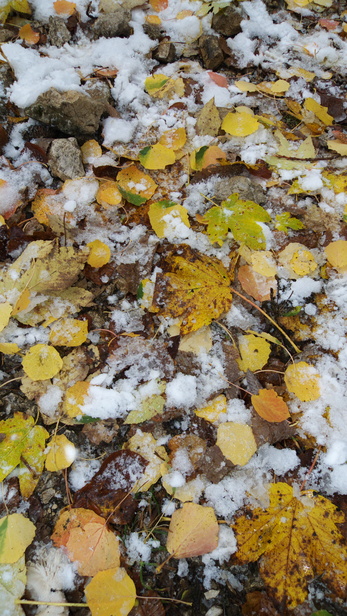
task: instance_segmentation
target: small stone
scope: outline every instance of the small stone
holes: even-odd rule
[[[259,204],[265,203],[266,199],[265,193],[261,187],[248,178],[242,175],[221,179],[216,182],[214,188],[214,198],[217,200],[226,200],[231,194],[235,193],[239,194],[240,199],[253,201]]]
[[[162,33],[161,29],[159,25],[153,24],[144,23],[143,26],[143,30],[146,35],[152,40],[157,40],[161,38],[162,34]]]
[[[153,54],[154,59],[162,63],[170,63],[174,61],[176,53],[175,45],[169,41],[164,40],[160,42],[158,47]]]
[[[0,44],[12,40],[10,39],[15,38],[15,34],[13,30],[3,27],[0,31]]]
[[[107,38],[120,37],[128,37],[134,32],[129,23],[131,19],[131,14],[120,7],[118,10],[110,13],[99,16],[91,27],[92,32],[95,38],[99,38],[103,37]]]
[[[99,126],[101,116],[106,110],[108,101],[100,90],[95,89],[88,92],[70,90],[66,92],[60,92],[54,88],[51,88],[38,97],[36,101],[25,110],[26,115],[43,123],[51,125],[62,131],[63,133],[75,135],[91,135],[95,133]]]
[[[213,70],[219,67],[222,63],[224,59],[224,55],[220,47],[219,42],[219,37],[211,35],[202,35],[199,40],[199,46],[202,59],[204,67],[207,69]]]
[[[215,31],[224,36],[229,37],[233,37],[242,31],[241,25],[242,18],[241,14],[232,7],[229,6],[221,10],[213,16],[212,21],[212,26]]]
[[[50,169],[52,175],[59,178],[64,181],[68,179],[72,179],[84,176],[85,174],[84,168],[82,162],[82,155],[76,139],[73,137],[70,138],[56,139],[52,141],[51,147],[49,153],[48,162]]]
[[[49,16],[48,42],[52,45],[58,47],[62,47],[64,44],[69,42],[71,38],[71,34],[66,25],[63,19],[57,16]]]

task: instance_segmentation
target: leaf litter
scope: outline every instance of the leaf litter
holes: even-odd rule
[[[1,509],[0,516],[0,596],[9,616],[23,615],[26,601],[47,601],[49,614],[85,612],[86,601],[92,615],[217,614],[232,604],[233,614],[345,614],[346,552],[345,536],[347,437],[345,417],[346,375],[346,174],[347,137],[345,133],[346,11],[331,0],[286,0],[279,6],[260,0],[229,1],[131,0],[68,1],[8,0],[0,10],[4,32],[2,44],[0,162],[0,333],[2,414],[0,424]],[[49,590],[34,580],[41,563],[49,578]],[[40,556],[48,538],[54,542],[50,558]],[[55,591],[63,604],[53,606]]]

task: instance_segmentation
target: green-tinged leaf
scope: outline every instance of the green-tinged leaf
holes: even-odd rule
[[[288,234],[288,229],[297,230],[302,229],[305,227],[304,223],[295,217],[292,217],[289,212],[284,212],[276,216],[275,221],[275,227],[278,231],[282,231]]]

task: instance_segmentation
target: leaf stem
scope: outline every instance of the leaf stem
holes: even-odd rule
[[[35,605],[43,605],[69,607],[88,607],[88,603],[78,603],[58,602],[40,601],[21,599],[17,599],[13,602],[16,604]]]

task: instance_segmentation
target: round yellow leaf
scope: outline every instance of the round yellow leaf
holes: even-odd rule
[[[10,303],[9,302],[5,302],[0,304],[0,331],[2,331],[7,325],[9,321],[12,311],[12,307]]]
[[[153,195],[157,187],[157,185],[151,177],[139,169],[134,164],[121,170],[117,176],[118,187],[125,199],[137,206],[141,205]]]
[[[289,392],[293,393],[302,401],[312,401],[318,399],[321,393],[320,384],[320,376],[316,369],[311,365],[303,361],[289,365],[285,371],[284,380]]]
[[[58,352],[55,348],[46,344],[36,344],[27,352],[23,359],[22,364],[24,371],[28,377],[35,381],[50,379],[54,377],[61,369],[63,365],[63,361]]]
[[[271,349],[270,345],[264,338],[251,334],[239,336],[239,350],[241,358],[237,360],[240,369],[245,372],[249,370],[253,371],[262,369],[269,359]]]
[[[76,319],[66,317],[58,320],[53,323],[50,334],[49,339],[53,345],[73,347],[82,345],[86,341],[88,333],[88,321]]]
[[[77,451],[75,445],[67,439],[65,435],[55,435],[48,444],[50,449],[47,455],[45,465],[47,470],[53,472],[67,468],[75,461]]]
[[[110,261],[111,253],[109,246],[99,240],[94,240],[86,245],[90,248],[90,252],[88,256],[87,262],[90,266],[95,268],[99,268],[106,264]]]
[[[304,276],[308,276],[312,275],[316,272],[318,265],[312,252],[300,243],[293,242],[289,244],[279,253],[278,258],[280,265],[286,268],[287,271],[290,278],[296,279]]]
[[[86,163],[92,162],[94,158],[99,158],[102,154],[102,148],[96,140],[92,139],[85,142],[81,147],[82,159],[83,163],[88,164]]]
[[[150,204],[148,213],[150,222],[153,230],[159,238],[163,238],[167,236],[168,228],[170,229],[170,224],[166,218],[169,214],[173,218],[181,221],[189,228],[190,226],[187,209],[180,205],[169,201],[160,201],[158,202],[154,202]]]
[[[224,131],[233,136],[240,137],[244,137],[249,135],[255,132],[259,128],[259,123],[257,119],[252,115],[244,111],[239,112],[231,112],[226,115],[222,123],[221,127]]]
[[[34,538],[36,529],[33,523],[23,515],[18,513],[16,513],[3,517],[0,521],[0,535],[1,539],[0,544],[0,564],[9,564],[17,562],[24,553],[26,549],[32,542]]]
[[[83,381],[78,381],[66,390],[66,392],[63,407],[64,413],[70,417],[74,418],[80,415],[84,415],[80,407],[84,405],[89,394],[89,389],[90,385],[89,382]]]
[[[88,606],[91,612],[92,616],[127,616],[135,604],[136,596],[136,591],[135,584],[126,572],[124,568],[118,567],[103,571],[99,571],[85,588],[85,592]]]
[[[340,272],[345,272],[347,269],[347,240],[337,240],[329,244],[324,249],[327,257],[332,266]]]
[[[181,149],[185,145],[187,137],[186,132],[184,128],[180,128],[176,129],[171,129],[164,132],[160,138],[159,141],[160,144],[175,151]]]
[[[200,408],[195,411],[195,414],[200,417],[211,423],[217,422],[221,415],[225,414],[227,410],[227,401],[225,395],[222,394],[213,399],[206,407]]]
[[[19,346],[15,343],[0,343],[0,352],[10,355],[20,352],[20,350]]]
[[[106,208],[109,206],[114,206],[120,204],[122,200],[122,196],[119,190],[116,182],[111,180],[102,180],[96,195],[96,199],[99,204]]]
[[[248,462],[257,450],[257,446],[251,427],[247,425],[233,422],[227,422],[222,424],[218,427],[216,444],[221,450],[224,456],[234,464],[242,466]]]
[[[175,162],[176,158],[174,151],[165,146],[160,143],[157,143],[152,146],[146,147],[140,151],[139,156],[139,160],[143,166],[147,169],[151,170],[164,169],[166,166],[171,165]]]

